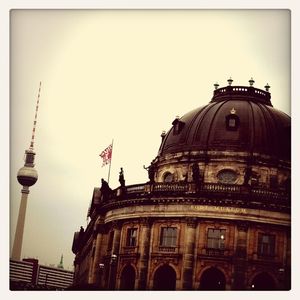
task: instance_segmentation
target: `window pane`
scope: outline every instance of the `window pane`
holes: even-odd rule
[[[207,243],[207,247],[209,248],[218,249],[224,249],[225,247],[225,236],[226,230],[222,229],[223,230],[218,229],[214,229],[210,228],[211,229],[208,229]]]
[[[138,228],[129,228],[127,231],[126,247],[127,246],[136,246],[137,229]]]
[[[171,182],[173,181],[173,175],[171,173],[167,173],[164,177],[164,182],[168,182],[166,183]]]
[[[236,120],[232,118],[230,119],[229,120],[229,124],[228,122],[229,127],[235,127],[236,125]]]
[[[161,228],[160,245],[163,246],[174,247],[176,246],[177,238],[177,228],[175,227],[163,227]]]
[[[270,256],[275,254],[275,236],[273,235],[263,234],[259,234],[258,243],[258,253],[261,255],[266,256]]]
[[[214,248],[213,245],[213,240],[212,239],[208,239],[207,246],[209,248]]]

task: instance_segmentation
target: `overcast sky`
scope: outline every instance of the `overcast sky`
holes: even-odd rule
[[[58,264],[63,253],[65,268],[72,268],[74,256],[71,251],[73,235],[82,226],[86,226],[86,216],[94,188],[100,185],[101,178],[107,179],[108,166],[102,168],[99,154],[114,140],[110,185],[113,189],[119,185],[118,178],[120,167],[124,169],[126,185],[147,182],[147,172],[142,168],[156,157],[160,144],[162,130],[168,130],[176,115],[180,116],[197,107],[208,103],[212,98],[215,81],[224,87],[229,77],[233,79],[233,85],[249,85],[248,81],[252,76],[255,81],[254,86],[262,89],[269,82],[273,106],[290,115],[290,14],[288,10],[213,10],[171,11],[35,10],[15,10],[11,12],[10,75],[10,168],[10,234],[12,247],[21,195],[21,188],[16,179],[17,172],[23,165],[24,150],[29,148],[39,84],[42,83],[35,142],[36,158],[36,169],[39,175],[37,183],[30,188],[25,225],[22,257],[35,257],[43,264]]]

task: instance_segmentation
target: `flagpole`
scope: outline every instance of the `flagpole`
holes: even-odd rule
[[[114,141],[112,138],[112,145],[111,143],[112,147],[111,152],[111,157],[109,167],[108,177],[108,181],[107,181],[109,185],[110,174],[111,166],[112,159],[113,147],[113,141]]]

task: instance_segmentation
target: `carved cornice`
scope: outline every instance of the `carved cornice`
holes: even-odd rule
[[[182,254],[180,253],[158,253],[152,252],[151,254],[152,262],[156,265],[162,263],[171,263],[178,264],[179,260],[180,259],[182,258]]]
[[[116,230],[121,230],[122,222],[123,221],[115,220],[111,222],[111,229]]]
[[[198,223],[197,220],[197,218],[193,217],[186,217],[185,219],[187,226],[192,228],[196,228]]]
[[[144,226],[149,227],[151,227],[153,223],[153,219],[148,217],[143,217],[139,219],[139,223]]]
[[[253,210],[260,210],[279,213],[290,214],[290,208],[287,204],[282,206],[281,204],[275,205],[271,203],[263,202],[253,202],[245,200],[229,199],[224,196],[224,198],[216,198],[212,199],[208,198],[200,198],[186,196],[186,197],[154,197],[150,199],[146,198],[142,198],[128,201],[125,200],[112,203],[108,206],[103,207],[103,214],[108,212],[111,210],[120,209],[128,207],[140,207],[144,205],[148,206],[149,205],[168,205],[172,204],[177,205],[203,205],[207,207],[211,206],[212,208],[219,207],[223,209],[224,207],[232,210],[236,210],[236,212],[242,211]]]
[[[120,220],[121,222],[134,219],[138,220],[143,217],[149,217],[154,219],[156,218],[168,220],[174,219],[183,220],[187,217],[196,218],[203,218],[225,220],[236,222],[235,221],[256,223],[258,224],[265,223],[283,226],[290,226],[291,220],[289,213],[279,212],[273,212],[266,210],[243,208],[225,205],[222,206],[218,205],[205,205],[190,203],[177,203],[173,205],[166,205],[163,207],[155,204],[149,205],[138,205],[129,209],[126,207],[118,208],[110,210],[106,215],[106,222],[109,223],[115,221]]]
[[[238,221],[237,224],[237,229],[238,231],[242,231],[246,232],[248,231],[249,223],[249,222],[244,221],[242,222]]]

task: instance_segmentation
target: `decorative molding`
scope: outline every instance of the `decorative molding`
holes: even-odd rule
[[[143,217],[139,219],[139,223],[143,226],[151,227],[153,223],[153,219],[148,217]]]
[[[166,205],[162,211],[162,207],[154,203],[151,205],[141,205],[133,207],[130,211],[125,207],[111,210],[106,213],[106,221],[107,223],[120,220],[139,219],[143,217],[162,218],[168,224],[167,220],[172,218],[172,222],[176,220],[184,220],[183,218],[187,217],[198,218],[226,220],[257,223],[258,224],[267,222],[269,224],[285,226],[290,226],[291,223],[290,214],[282,212],[273,212],[266,210],[234,207],[211,205],[202,205],[190,203],[182,204],[184,203],[176,203],[176,205]]]
[[[187,226],[192,228],[196,228],[198,224],[198,221],[196,217],[187,217],[185,218]]]
[[[111,228],[114,230],[121,230],[121,228],[122,222],[118,220],[113,220],[111,223]]]
[[[242,231],[247,232],[249,227],[249,222],[243,221],[244,222],[239,222],[238,220],[237,225],[237,229],[238,231]]]

